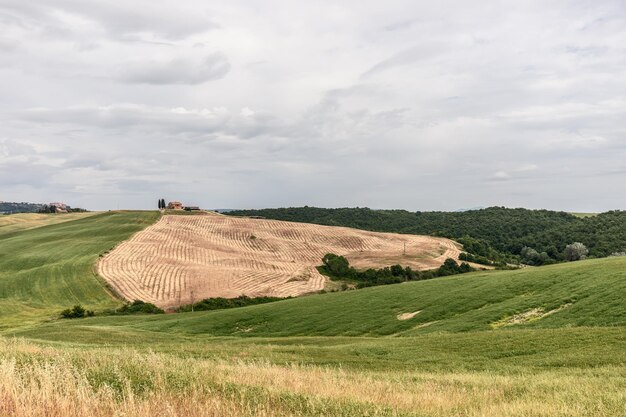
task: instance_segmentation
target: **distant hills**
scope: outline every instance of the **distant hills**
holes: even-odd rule
[[[35,213],[42,209],[45,204],[22,202],[0,202],[0,214],[26,213]]]

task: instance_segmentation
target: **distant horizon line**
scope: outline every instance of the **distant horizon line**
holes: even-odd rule
[[[415,210],[404,208],[394,207],[392,208],[388,207],[384,208],[378,207],[373,208],[368,206],[337,206],[329,207],[304,204],[305,205],[294,205],[270,206],[247,208],[238,207],[234,208],[204,208],[200,205],[199,207],[204,210],[229,212],[227,211],[252,210],[277,209],[298,208],[303,208],[307,207],[311,208],[330,209],[367,209],[375,211],[398,210],[403,210],[409,212],[461,212],[482,210],[491,208],[522,209],[536,211],[542,210],[578,214],[599,214],[614,211],[622,211],[625,209],[619,208],[614,208],[600,211],[588,210],[580,210],[576,209],[572,210],[543,208],[535,208],[520,206],[492,205],[486,206],[477,206],[466,208],[460,208],[447,210],[419,209]],[[130,211],[135,210],[139,211],[154,210],[151,208],[124,208],[120,207],[114,208],[89,208],[78,205],[74,205],[70,203],[69,206],[75,208],[81,208],[90,211]],[[12,201],[0,200],[0,204],[17,204],[46,205],[51,203],[46,203],[22,201]],[[195,203],[194,206],[199,206]]]

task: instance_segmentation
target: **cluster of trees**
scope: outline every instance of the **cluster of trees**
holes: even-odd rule
[[[95,315],[94,311],[85,309],[82,305],[76,305],[72,308],[63,310],[60,314],[62,318],[71,319],[78,318],[91,317]]]
[[[459,212],[411,212],[403,210],[372,210],[368,208],[349,208],[329,209],[306,207],[253,210],[238,210],[224,213],[228,215],[260,216],[272,219],[351,227],[372,231],[423,234],[446,237],[461,241],[469,252],[497,262],[508,262],[527,259],[522,256],[522,249],[529,248],[535,251],[547,262],[565,261],[569,259],[566,247],[574,242],[581,242],[587,247],[589,257],[604,257],[616,253],[624,252],[626,248],[626,211],[611,211],[588,217],[578,217],[568,213],[545,210],[512,209],[497,207]],[[531,258],[537,258],[530,252]]]
[[[56,213],[57,207],[58,206],[53,205],[43,204],[37,212],[40,213]],[[81,208],[74,208],[66,205],[64,209],[68,212],[87,212],[88,210]]]
[[[549,256],[547,252],[541,252],[529,247],[523,247],[520,255],[522,262],[528,265],[538,266],[551,264],[556,262],[556,260]],[[582,242],[576,242],[566,245],[562,255],[564,261],[575,261],[585,259],[589,253],[588,249]]]
[[[516,264],[518,261],[517,257],[510,254],[506,254],[496,250],[486,241],[474,238],[466,235],[466,236],[455,239],[462,244],[466,253],[462,254],[463,258],[460,258],[461,260],[499,267],[503,267],[510,263]]]
[[[43,205],[39,204],[23,202],[0,202],[0,214],[27,213],[37,213],[41,209]]]
[[[484,256],[478,255],[473,254],[468,252],[462,252],[459,256],[459,260],[484,265],[498,267],[502,268],[506,266],[506,263],[492,260]]]
[[[323,266],[317,267],[319,271],[334,280],[344,280],[356,282],[357,289],[372,286],[392,284],[408,281],[422,280],[474,271],[470,265],[464,262],[459,265],[456,261],[450,258],[446,259],[443,265],[437,269],[425,271],[419,271],[397,265],[376,269],[371,268],[363,271],[357,270],[349,265],[349,261],[344,256],[340,256],[332,253],[328,253],[322,259]]]
[[[164,310],[151,303],[147,303],[141,300],[134,300],[136,301],[126,303],[121,307],[115,310],[107,310],[97,314],[99,315],[120,315],[143,314],[163,314]],[[96,315],[94,311],[85,309],[82,305],[76,305],[72,308],[63,310],[60,314],[61,318],[73,319],[76,318],[92,317]]]
[[[0,214],[28,213],[56,213],[56,206],[52,205],[36,203],[31,203],[23,202],[19,203],[13,202],[0,202]],[[85,212],[88,210],[81,208],[73,208],[69,206],[65,206],[66,210],[69,212]]]
[[[180,312],[203,311],[234,308],[267,303],[283,300],[291,297],[282,298],[280,297],[250,297],[243,295],[235,298],[225,298],[217,297],[204,299],[196,303],[182,306],[177,310]]]
[[[158,208],[161,209],[166,209],[167,207],[165,200],[165,199],[162,198],[158,200]]]
[[[162,309],[161,309],[154,304],[145,302],[141,300],[135,300],[132,302],[130,302],[112,312],[109,312],[109,314],[118,315],[145,314],[162,314],[166,312]]]

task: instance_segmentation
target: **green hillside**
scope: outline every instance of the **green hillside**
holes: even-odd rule
[[[123,326],[132,329],[193,335],[200,334],[215,336],[270,337],[301,336],[377,336],[390,335],[407,336],[441,332],[460,332],[511,329],[620,326],[626,325],[626,256],[600,260],[590,260],[522,270],[479,272],[450,277],[343,292],[309,296],[245,308],[149,317],[105,317],[67,323],[58,321],[50,326]],[[420,312],[406,320],[398,320],[398,314]]]
[[[74,322],[56,321],[48,326],[68,327],[80,325],[121,326],[150,331],[223,336],[265,337],[308,336],[418,335],[436,332],[459,332],[527,328],[550,328],[592,326],[626,326],[626,304],[622,302],[626,295],[626,256],[510,271],[485,271],[437,279],[360,290],[309,296],[245,308],[149,317],[102,317]],[[117,212],[101,214],[78,220],[0,236],[0,299],[2,326],[6,330],[17,324],[41,321],[76,303],[97,311],[117,305],[102,282],[94,275],[93,266],[99,255],[156,220],[157,212]],[[398,315],[415,313],[413,317],[399,320]]]
[[[77,303],[87,304],[96,308],[110,307],[120,304],[111,295],[103,283],[96,277],[93,268],[98,256],[156,220],[158,216],[158,212],[112,212],[99,214],[76,220],[0,235],[0,329],[37,322],[57,314],[59,310]]]

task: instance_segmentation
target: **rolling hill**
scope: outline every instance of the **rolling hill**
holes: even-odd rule
[[[511,271],[485,271],[415,282],[301,297],[257,306],[207,312],[134,316],[105,316],[72,320],[56,319],[59,311],[76,303],[100,311],[120,304],[93,271],[99,256],[159,220],[156,212],[114,212],[0,235],[0,399],[0,415],[90,415],[253,416],[458,416],[551,417],[624,415],[626,376],[626,257],[597,259]]]
[[[58,322],[49,325],[57,328],[79,326],[121,326],[129,329],[192,335],[259,337],[324,336],[413,336],[442,332],[498,331],[523,329],[626,326],[626,256],[608,259],[585,261],[512,271],[486,271],[416,282],[304,297],[244,308],[148,317],[106,317],[68,323]],[[401,319],[404,313],[417,313],[410,318]]]
[[[19,324],[35,323],[57,314],[59,310],[78,303],[88,304],[98,309],[114,307],[120,304],[103,282],[95,274],[94,265],[99,256],[156,220],[159,214],[155,212],[112,212],[86,216],[81,214],[55,217],[51,220],[46,217],[42,223],[49,223],[69,219],[63,223],[43,225],[38,217],[18,223],[22,228],[37,227],[0,235],[0,328],[6,328]]]
[[[23,213],[1,216],[0,219],[0,237],[7,234],[54,224],[62,223],[88,217],[98,213],[93,212],[84,212],[80,213],[68,213],[59,215],[55,214]]]
[[[201,215],[165,215],[155,224],[138,233],[102,258],[98,264],[98,272],[120,294],[129,299],[139,299],[151,302],[163,307],[172,307],[209,297],[265,296],[284,297],[313,293],[324,289],[327,280],[316,268],[325,254],[334,253],[346,256],[352,265],[358,268],[377,268],[398,264],[416,269],[430,269],[439,267],[448,258],[458,259],[460,252],[458,244],[445,238],[370,232],[347,228],[249,218],[236,218],[208,213]]]

